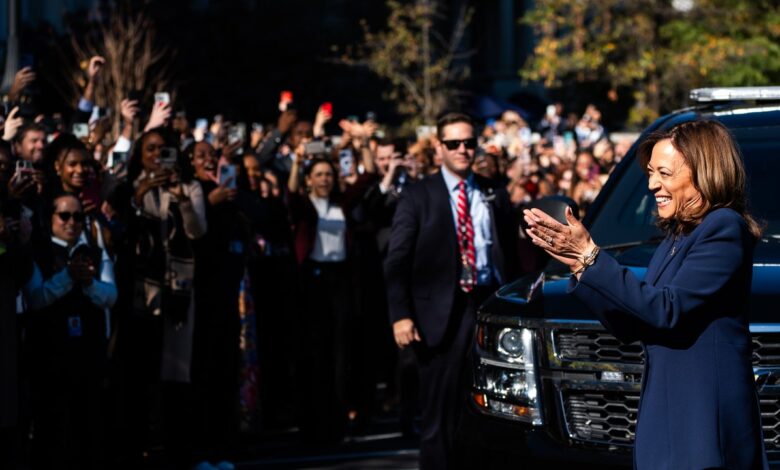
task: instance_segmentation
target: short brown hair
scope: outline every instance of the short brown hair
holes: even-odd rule
[[[747,177],[741,154],[737,145],[727,128],[718,121],[708,120],[698,120],[679,124],[665,131],[657,131],[650,134],[638,147],[638,161],[645,173],[654,147],[660,141],[669,139],[674,148],[680,153],[691,172],[691,177],[695,188],[701,195],[701,204],[696,207],[680,208],[672,219],[659,219],[658,225],[668,233],[688,232],[694,229],[709,212],[719,208],[729,208],[739,213],[744,219],[751,233],[758,239],[761,234],[761,227],[749,213],[746,188]]]
[[[464,123],[469,125],[473,128],[475,127],[473,120],[469,115],[463,113],[451,112],[445,114],[438,119],[437,124],[437,135],[440,141],[443,139],[443,128],[449,125],[459,123]]]

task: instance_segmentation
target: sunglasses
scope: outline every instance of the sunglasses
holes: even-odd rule
[[[472,137],[473,138],[458,140],[460,139],[446,140],[441,141],[445,146],[448,150],[457,150],[462,143],[466,149],[474,150],[477,146],[477,139]]]
[[[63,223],[67,223],[72,217],[75,223],[83,223],[85,218],[83,212],[57,212],[55,213]]]

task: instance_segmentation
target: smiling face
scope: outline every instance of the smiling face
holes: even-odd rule
[[[653,148],[650,160],[647,166],[647,172],[649,180],[649,189],[654,194],[657,204],[659,217],[667,219],[673,218],[685,208],[691,208],[701,203],[701,196],[693,183],[691,170],[678,150],[674,148],[670,139],[664,139],[656,143]]]
[[[260,163],[256,157],[252,154],[246,153],[243,158],[243,164],[249,183],[250,191],[258,191],[260,188],[260,182],[262,181],[263,175],[262,169]]]
[[[475,149],[467,149],[464,143],[461,142],[459,146],[453,150],[448,149],[446,145],[439,141],[436,146],[437,155],[441,158],[442,164],[452,173],[462,178],[466,178],[468,175],[475,156]],[[441,141],[464,140],[474,138],[474,129],[470,124],[463,122],[456,122],[443,127],[441,135]]]
[[[82,190],[87,183],[89,179],[90,172],[88,168],[87,155],[82,151],[75,149],[71,149],[55,162],[55,169],[60,178],[64,190],[71,192],[78,192]]]
[[[203,141],[196,143],[193,152],[192,163],[196,177],[196,178],[202,181],[213,181],[216,177],[217,163],[218,163],[215,151],[209,143]]]
[[[148,172],[157,172],[160,168],[160,159],[161,151],[165,144],[163,138],[157,132],[152,132],[145,136],[142,142],[142,167]]]
[[[311,188],[312,194],[320,198],[327,198],[330,194],[334,185],[334,176],[332,166],[325,162],[317,162],[312,168],[310,172],[306,177],[306,183],[309,188]]]
[[[78,240],[81,234],[83,227],[83,215],[81,206],[79,201],[75,196],[69,195],[58,197],[54,202],[54,212],[51,219],[52,233],[54,236],[66,242],[69,246],[73,246]]]

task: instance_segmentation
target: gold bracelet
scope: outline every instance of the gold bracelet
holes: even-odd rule
[[[575,275],[578,275],[582,273],[589,267],[593,265],[600,251],[600,249],[597,245],[591,252],[584,256],[581,262],[581,267],[572,273]]]

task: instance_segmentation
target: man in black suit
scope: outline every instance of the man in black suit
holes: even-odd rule
[[[464,406],[464,363],[473,333],[476,307],[501,284],[510,280],[516,259],[513,253],[517,231],[517,221],[505,190],[491,187],[489,182],[470,172],[477,144],[474,126],[471,119],[464,114],[450,113],[438,120],[436,150],[443,163],[440,173],[426,178],[403,193],[395,213],[385,269],[390,317],[396,342],[400,348],[413,347],[419,363],[422,413],[421,448],[421,469],[445,469],[457,466],[452,457],[458,418]]]

